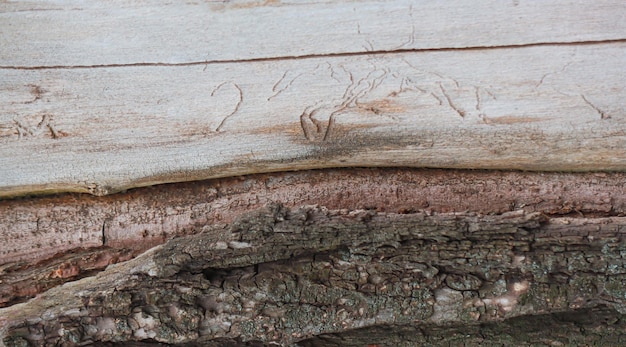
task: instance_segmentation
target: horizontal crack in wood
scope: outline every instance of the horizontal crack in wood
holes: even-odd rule
[[[366,56],[407,53],[431,52],[436,51],[456,51],[504,49],[529,47],[546,46],[588,45],[621,43],[626,42],[626,38],[619,39],[560,42],[542,42],[511,45],[485,46],[459,47],[426,48],[420,49],[408,49],[376,50],[353,52],[322,54],[311,54],[296,56],[270,57],[239,59],[209,60],[180,63],[146,62],[138,63],[112,64],[86,65],[68,65],[32,66],[0,66],[0,69],[15,70],[32,70],[55,69],[83,69],[106,68],[131,67],[154,66],[188,66],[216,64],[246,63],[288,60],[309,59],[333,57]]]

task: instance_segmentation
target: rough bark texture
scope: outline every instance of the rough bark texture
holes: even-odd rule
[[[470,211],[483,214],[497,214],[515,210],[559,216],[566,215],[599,217],[620,216],[626,214],[626,198],[625,175],[621,173],[595,173],[589,174],[435,170],[395,169],[337,169],[270,174],[142,188],[108,197],[97,197],[73,194],[38,198],[0,201],[0,291],[0,307],[19,302],[51,287],[90,275],[110,264],[126,260],[173,237],[201,232],[207,225],[231,223],[238,215],[261,207],[269,202],[279,202],[288,207],[319,205],[329,209],[366,210],[394,213],[422,211],[433,213]]]
[[[249,177],[237,180],[188,184],[187,189],[201,191],[212,185],[230,192],[231,202],[244,200],[250,194],[285,203],[255,200],[217,222],[206,217],[185,235],[173,238],[135,258],[107,268],[100,273],[47,290],[30,301],[0,309],[0,333],[6,346],[43,345],[158,345],[162,344],[223,346],[250,345],[348,346],[445,345],[594,345],[622,345],[626,337],[626,271],[623,257],[626,251],[622,174],[548,174],[426,171],[416,170],[361,170],[341,183],[344,172],[315,172]],[[334,199],[317,196],[329,206],[313,206],[305,199],[269,197],[272,180],[280,181],[311,199],[316,189],[295,189],[316,176],[320,184],[335,182],[349,198]],[[90,198],[94,201],[141,200],[175,186],[186,199],[193,199],[182,185],[151,188],[116,197]],[[130,248],[105,246],[83,251],[94,257],[128,256]],[[376,195],[391,186],[377,185],[386,178],[398,188],[415,193],[403,198],[393,190]],[[359,182],[358,177],[373,184],[346,189],[347,182]],[[35,204],[65,197],[24,200]],[[75,278],[57,273],[60,282]]]

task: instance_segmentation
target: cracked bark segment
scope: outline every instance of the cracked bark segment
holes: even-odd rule
[[[626,27],[623,23],[624,10],[620,0],[606,1],[602,3],[574,3],[563,0],[541,3],[452,0],[444,4],[408,0],[380,1],[373,0],[336,2],[332,1],[300,2],[244,0],[198,3],[172,3],[162,0],[150,2],[130,1],[123,2],[63,0],[53,1],[1,3],[0,10],[3,20],[11,22],[12,26],[5,26],[0,42],[0,67],[14,67],[131,65],[146,63],[179,64],[281,58],[317,55],[331,55],[386,51],[505,46],[624,39]],[[568,29],[555,32],[555,26]]]
[[[395,169],[335,169],[329,170],[279,173],[150,187],[105,197],[97,197],[71,194],[0,202],[0,252],[0,307],[25,300],[56,285],[100,271],[109,264],[127,259],[174,237],[202,232],[208,224],[231,223],[237,215],[259,208],[268,202],[279,201],[289,208],[304,204],[325,206],[330,209],[359,209],[395,213],[410,213],[420,211],[431,213],[470,211],[485,214],[521,210],[556,216],[595,217],[622,216],[626,213],[626,187],[623,183],[626,178],[624,173],[546,173]]]
[[[94,277],[73,282],[51,290],[28,302],[0,310],[4,343],[28,342],[40,345],[135,341],[181,344],[220,341],[255,341],[291,344],[325,334],[346,333],[355,329],[389,326],[394,328],[464,326],[471,330],[480,325],[539,314],[558,314],[577,310],[602,311],[605,306],[614,317],[626,312],[621,283],[626,280],[621,269],[624,244],[621,230],[626,223],[625,217],[579,219],[547,217],[539,213],[512,212],[500,215],[481,215],[470,213],[427,214],[421,213],[399,215],[363,210],[329,210],[318,207],[288,208],[279,204],[271,204],[259,210],[241,216],[227,227],[211,227],[201,234],[175,239],[132,260],[111,267]]]
[[[387,53],[184,66],[139,66],[74,69],[0,70],[0,197],[69,191],[103,195],[134,187],[165,183],[278,171],[342,167],[383,166],[564,171],[626,170],[626,127],[624,54],[626,42],[614,42],[466,50]]]

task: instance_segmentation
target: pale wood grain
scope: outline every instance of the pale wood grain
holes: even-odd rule
[[[35,1],[0,2],[0,66],[36,67],[41,66],[76,66],[153,63],[183,63],[351,53],[394,50],[481,47],[626,39],[626,6],[622,0],[573,1],[569,0],[542,1],[538,0],[415,0],[291,1],[269,0],[218,1],[151,1],[123,0],[109,1],[49,0]]]
[[[610,0],[590,2],[496,1],[328,1],[312,2],[246,1],[170,3],[165,1],[144,2],[127,0],[86,2],[63,0],[32,2],[2,2],[0,10],[0,197],[46,192],[73,191],[105,194],[137,186],[262,172],[343,166],[396,166],[541,170],[622,170],[626,169],[624,107],[626,8],[621,1]]]
[[[474,50],[415,52],[182,66],[140,66],[74,69],[0,70],[0,197],[37,192],[75,191],[105,194],[136,186],[263,172],[344,166],[396,166],[538,170],[626,170],[626,68],[626,44],[614,42],[605,44],[559,45]]]

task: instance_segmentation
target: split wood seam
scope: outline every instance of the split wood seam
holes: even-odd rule
[[[626,21],[626,5],[617,0],[576,3],[565,1],[448,1],[444,4],[427,1],[360,1],[285,3],[278,1],[237,1],[200,3],[69,1],[3,2],[0,8],[0,198],[32,194],[71,191],[103,195],[134,187],[255,173],[332,167],[389,166],[556,171],[626,171]]]

